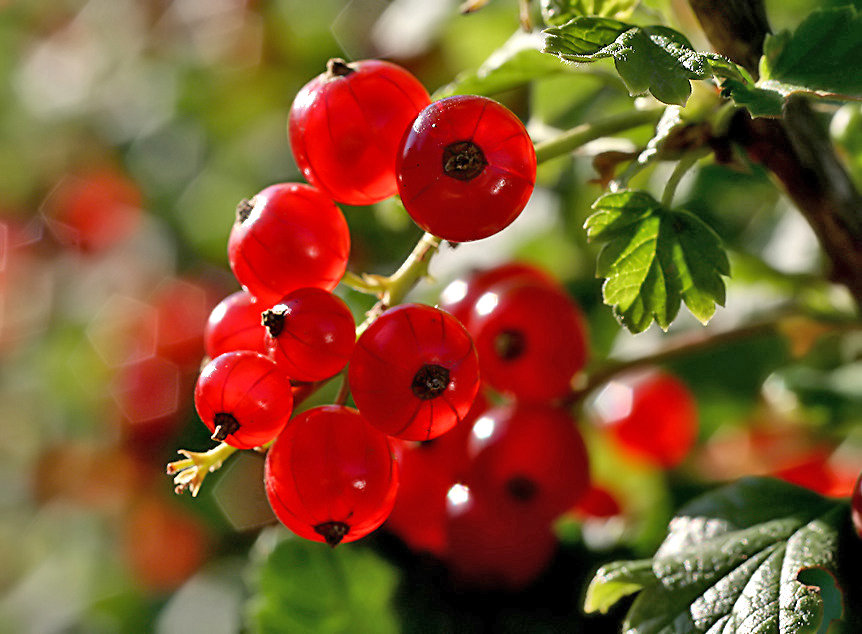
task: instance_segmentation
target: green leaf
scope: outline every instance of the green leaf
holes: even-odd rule
[[[458,94],[475,94],[488,96],[526,84],[536,79],[567,71],[566,65],[541,52],[542,42],[541,35],[537,33],[526,33],[519,30],[501,47],[491,54],[477,70],[461,73],[450,83],[435,92],[434,100]]]
[[[257,573],[258,590],[250,607],[252,629],[257,632],[304,632],[335,633],[361,631],[396,632],[398,628],[391,601],[397,581],[397,573],[392,567],[367,549],[352,545],[341,546],[335,549],[305,540],[289,538],[280,542],[267,557]]]
[[[549,25],[559,26],[578,16],[596,16],[622,18],[629,16],[639,0],[541,0],[540,4],[544,22]]]
[[[760,66],[761,79],[758,86],[772,89],[785,95],[798,91],[825,93],[862,98],[862,75],[859,71],[859,61],[862,56],[862,17],[852,5],[813,11],[792,34],[786,32],[766,38]]]
[[[798,93],[835,100],[862,100],[862,73],[854,71],[862,54],[862,17],[852,5],[814,11],[791,33],[787,31],[767,37],[764,43],[764,53],[760,61],[760,80],[756,83],[732,77],[722,85],[725,91],[737,104],[745,107],[755,116],[781,116],[784,103],[791,94]]]
[[[596,573],[589,585],[587,590],[584,609],[588,613],[598,612],[605,613],[622,598],[657,583],[657,579],[653,573],[651,560],[615,562],[601,567]]]
[[[616,317],[632,332],[643,332],[654,320],[665,331],[676,316],[683,300],[695,317],[706,324],[714,313],[716,303],[723,305],[725,300],[725,285],[722,276],[729,275],[729,263],[719,237],[697,217],[683,210],[672,210],[665,208],[649,194],[641,191],[626,190],[601,196],[592,206],[596,211],[585,223],[588,239],[606,243],[598,256],[596,275],[605,278],[603,289],[604,302],[613,307]]]
[[[622,629],[633,634],[684,632],[706,632],[710,634],[737,632],[775,632],[782,633],[817,632],[824,620],[824,604],[821,587],[835,593],[823,580],[823,575],[807,573],[813,568],[836,578],[839,559],[839,533],[848,516],[846,502],[826,499],[810,491],[775,479],[749,478],[704,495],[682,509],[670,523],[668,536],[651,561],[629,562],[603,568],[590,585],[590,609],[607,609],[612,601],[625,595],[619,584],[638,584],[644,587],[630,609]],[[654,581],[650,582],[644,571],[644,563],[650,562]],[[832,600],[829,618],[839,616]]]
[[[617,70],[632,96],[649,92],[657,99],[668,104],[684,105],[691,92],[690,80],[713,77],[713,65],[707,57],[695,51],[685,36],[674,30],[663,26],[638,27],[608,18],[592,17],[577,17],[559,27],[546,29],[544,51],[558,56],[567,61],[590,62],[609,57],[613,58]]]

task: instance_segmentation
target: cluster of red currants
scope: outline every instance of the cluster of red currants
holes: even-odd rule
[[[216,439],[243,450],[271,443],[265,466],[265,487],[273,510],[282,522],[300,536],[334,545],[358,539],[381,525],[393,507],[398,486],[397,440],[432,440],[466,419],[479,389],[479,359],[472,338],[459,320],[441,309],[410,303],[386,310],[357,337],[353,318],[345,303],[331,292],[345,273],[351,240],[344,217],[334,202],[365,206],[399,193],[409,214],[423,229],[444,240],[465,241],[487,237],[510,224],[526,205],[535,183],[536,159],[531,141],[520,121],[500,104],[480,96],[455,97],[431,103],[426,89],[406,70],[383,61],[346,62],[331,59],[326,72],[308,83],[298,94],[291,109],[288,130],[294,156],[309,184],[285,183],[271,186],[239,205],[227,247],[231,269],[244,289],[224,299],[211,314],[204,339],[210,360],[202,370],[195,389],[195,408]],[[316,407],[291,418],[295,394],[312,383],[333,377],[349,364],[347,379],[357,410],[340,404]]]
[[[440,305],[463,324],[476,346],[484,386],[467,415],[447,434],[429,442],[403,443],[401,454],[401,489],[386,527],[415,550],[428,552],[444,560],[455,576],[464,583],[514,589],[529,583],[547,566],[558,545],[552,522],[578,502],[590,487],[588,452],[575,421],[559,400],[571,393],[571,378],[586,364],[587,342],[583,316],[566,292],[547,273],[526,264],[509,263],[451,283],[442,293]]]

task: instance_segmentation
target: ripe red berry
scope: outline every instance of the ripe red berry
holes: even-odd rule
[[[381,525],[392,509],[398,486],[398,470],[388,438],[368,424],[355,409],[332,405],[313,408],[297,416],[277,438],[267,454],[264,479],[267,495],[273,510],[281,522],[300,537],[333,545],[359,539]]]
[[[685,385],[672,375],[662,372],[654,372],[611,382],[594,399],[592,408],[597,422],[604,428],[619,447],[632,457],[663,468],[670,468],[679,464],[689,452],[695,441],[698,427],[697,410],[693,396]]]
[[[299,289],[289,294],[277,304],[263,313],[263,320],[267,333],[266,341],[271,358],[281,365],[292,379],[303,381],[316,381],[332,376],[342,369],[349,359],[356,339],[353,316],[345,303],[332,293],[313,287]]]
[[[533,265],[521,262],[510,262],[489,269],[475,271],[463,277],[458,278],[449,283],[441,292],[438,307],[450,313],[455,317],[467,328],[468,332],[472,332],[469,322],[473,307],[479,298],[483,294],[493,285],[506,281],[513,281],[517,280],[534,283],[546,283],[556,288],[557,283],[547,272]]]
[[[292,291],[304,287],[318,287],[330,291],[337,285],[345,271],[350,248],[349,230],[342,213],[328,198],[312,187],[302,184],[284,183],[267,187],[249,201],[244,201],[237,207],[237,217],[230,234],[228,245],[229,262],[235,276],[259,301],[271,305]]]
[[[415,551],[428,552],[441,557],[446,553],[446,495],[451,486],[462,478],[468,467],[467,443],[474,420],[488,408],[487,400],[480,391],[466,417],[451,430],[433,440],[422,442],[403,442],[400,455],[400,483],[395,505],[386,523],[386,528],[396,535]]]
[[[572,418],[566,411],[545,404],[531,403],[517,403],[488,410],[474,423],[470,440],[470,453],[474,457],[465,482],[478,494],[494,502],[495,506],[508,508],[525,516],[549,522],[573,506],[587,490],[590,483],[589,460],[582,437]]]
[[[430,101],[428,93],[417,79],[406,70],[394,64],[377,60],[367,60],[348,64],[339,59],[331,59],[327,65],[327,71],[306,84],[297,94],[290,111],[288,129],[291,147],[297,164],[308,182],[330,195],[334,200],[351,205],[369,205],[396,194],[395,158],[402,137],[416,116]]]
[[[467,415],[479,387],[478,362],[472,340],[461,324],[446,312],[421,304],[404,304],[386,311],[358,339],[350,364],[348,375],[351,392],[358,409],[370,423],[387,434],[408,440],[428,440],[448,431]]]
[[[500,507],[468,487],[458,484],[451,488],[447,496],[447,523],[448,547],[445,560],[457,581],[467,585],[488,589],[518,590],[535,580],[549,564],[556,550],[557,541],[549,523],[531,520],[504,507]]]
[[[254,296],[243,289],[224,298],[210,313],[204,332],[205,353],[212,359],[224,353],[239,350],[249,350],[267,355],[265,340],[266,331],[261,321],[261,315],[266,306],[259,303]]]
[[[862,474],[861,472],[852,491],[851,500],[851,514],[853,525],[857,535],[862,539]]]
[[[454,96],[431,103],[420,113],[403,139],[396,165],[399,194],[408,213],[421,228],[446,240],[462,242],[485,238],[505,228],[520,214],[532,194],[536,172],[536,156],[531,140],[522,123],[511,111],[495,101],[479,96]]]
[[[210,361],[202,370],[195,389],[195,405],[200,418],[213,433],[213,439],[241,449],[253,448],[269,442],[281,431],[292,413],[293,399],[289,378],[275,362],[270,359],[252,351],[236,351],[223,354]]]
[[[480,361],[482,377],[494,389],[514,395],[519,399],[546,400],[563,396],[569,392],[572,377],[586,362],[588,348],[585,323],[580,310],[563,290],[550,285],[518,279],[491,286],[476,302],[469,320]]]

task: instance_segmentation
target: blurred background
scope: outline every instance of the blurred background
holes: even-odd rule
[[[384,57],[410,68],[432,93],[475,70],[519,29],[516,0],[496,0],[467,17],[449,0],[0,0],[0,585],[0,632],[237,632],[250,617],[256,630],[282,631],[258,615],[276,610],[267,601],[316,601],[308,631],[342,631],[314,615],[328,614],[325,574],[333,554],[303,545],[283,552],[292,579],[271,579],[272,553],[284,535],[274,524],[261,487],[262,457],[246,451],[207,479],[199,497],[176,496],[164,468],[180,448],[203,451],[213,444],[194,412],[191,394],[203,354],[202,331],[217,301],[239,288],[227,269],[226,246],[236,203],[274,182],[300,180],[285,135],[287,113],[296,90],[323,70],[329,57]],[[563,522],[561,555],[538,584],[509,601],[497,625],[514,632],[528,622],[563,628],[577,625],[584,580],[597,563],[621,554],[641,556],[655,548],[673,508],[709,485],[748,473],[791,469],[810,462],[840,485],[859,465],[859,418],[862,411],[862,338],[835,335],[799,351],[775,333],[678,362],[673,368],[697,394],[701,423],[699,455],[671,474],[629,464],[602,445],[602,438],[586,429],[596,477],[612,490],[626,517],[622,529]],[[715,324],[731,326],[789,300],[841,314],[849,306],[845,294],[821,282],[822,263],[813,235],[761,171],[708,166],[686,181],[679,195],[739,251],[727,306]],[[593,277],[595,253],[580,229],[599,188],[590,158],[602,149],[630,150],[649,138],[643,129],[617,145],[587,148],[577,157],[543,165],[536,194],[519,224],[480,244],[443,250],[415,297],[433,303],[441,286],[469,268],[517,257],[545,267],[564,283],[589,316],[595,358],[654,350],[663,343],[655,329],[637,338],[620,333]],[[498,595],[457,595],[438,584],[440,569],[382,532],[341,560],[370,595],[357,602],[387,614],[374,624],[411,631],[446,631],[452,623],[485,624]],[[632,103],[620,83],[603,67],[551,75],[528,88],[467,83],[471,91],[492,94],[525,118],[536,139]],[[396,201],[345,211],[353,239],[350,270],[388,274],[405,258],[420,234]],[[862,180],[862,116],[856,106],[830,113],[832,132],[857,180]],[[662,15],[705,48],[683,2],[653,0],[638,8],[638,20]],[[775,28],[795,26],[819,0],[767,1]],[[358,317],[371,305],[368,298],[339,288]],[[667,176],[660,168],[643,175],[646,186]],[[676,332],[697,327],[693,319],[680,319]],[[763,453],[793,459],[763,464]]]

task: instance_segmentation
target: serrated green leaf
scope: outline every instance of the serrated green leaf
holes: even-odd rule
[[[613,307],[616,317],[632,332],[642,332],[654,321],[663,329],[667,329],[678,313],[682,301],[699,320],[705,323],[714,315],[716,303],[723,305],[725,298],[725,287],[722,275],[729,275],[729,263],[719,237],[697,217],[685,211],[666,209],[650,195],[642,191],[627,190],[601,196],[592,207],[597,210],[585,222],[588,239],[606,242],[598,257],[596,275],[605,278],[603,297],[605,303]]]
[[[589,585],[586,594],[584,608],[585,612],[589,613],[598,612],[605,613],[622,598],[658,582],[653,572],[651,559],[615,562],[601,567],[596,573]]]
[[[474,94],[488,96],[518,87],[540,78],[568,71],[567,67],[559,61],[541,52],[543,41],[539,33],[526,33],[519,30],[501,47],[491,54],[478,69],[461,73],[450,83],[435,92],[434,100],[458,94]]]
[[[709,59],[695,51],[685,36],[674,30],[663,26],[638,27],[612,19],[595,17],[577,17],[558,27],[546,29],[544,51],[569,61],[590,62],[609,57],[614,59],[615,67],[632,95],[650,93],[663,103],[684,105],[691,92],[690,80],[712,78],[713,72]]]
[[[556,26],[561,25],[578,16],[597,16],[617,18],[624,18],[630,15],[639,0],[541,0],[540,4],[543,19],[546,24]]]
[[[830,93],[862,98],[862,73],[858,72],[859,61],[862,56],[862,17],[852,5],[813,11],[792,34],[786,32],[775,36],[768,36],[764,43],[764,54],[760,63],[761,87],[768,87],[784,94],[798,91]]]
[[[764,43],[764,53],[760,61],[760,79],[755,83],[746,77],[735,77],[725,72],[720,63],[712,64],[717,76],[729,78],[722,84],[725,93],[755,116],[781,117],[784,103],[791,94],[798,93],[835,100],[862,100],[862,73],[854,71],[862,54],[862,15],[852,6],[838,7],[813,11],[792,33],[785,31],[776,35],[768,35]]]
[[[277,545],[260,567],[257,577],[258,591],[250,608],[251,625],[255,632],[302,632],[335,633],[359,631],[396,632],[399,627],[390,601],[397,582],[397,573],[390,565],[365,548],[348,545],[333,549],[323,545],[299,539],[285,539]]]
[[[602,570],[590,586],[593,592],[605,591],[601,603],[590,594],[591,607],[607,609],[615,600],[625,595],[623,583],[639,583],[643,588],[628,612],[623,629],[632,634],[684,632],[730,633],[735,632],[775,632],[780,633],[817,632],[823,621],[824,609],[820,586],[811,583],[805,572],[813,568],[835,577],[839,560],[839,532],[847,517],[846,502],[826,499],[810,491],[776,480],[761,478],[748,478],[704,495],[679,511],[670,524],[668,535],[652,560],[653,583],[645,576],[643,562],[625,562]],[[631,568],[637,571],[638,577],[626,572]],[[606,589],[601,588],[603,583],[612,584]]]

